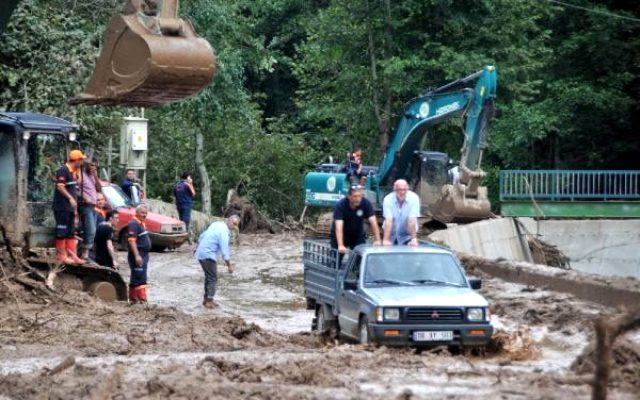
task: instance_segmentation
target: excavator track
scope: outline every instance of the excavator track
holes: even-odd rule
[[[305,229],[305,238],[310,239],[329,239],[330,237],[331,226],[333,221],[333,212],[327,212],[321,214],[318,218],[316,224],[311,228]]]
[[[101,266],[93,262],[89,262],[82,265],[64,265],[61,270],[61,276],[57,279],[63,279],[67,277],[74,278],[81,283],[83,290],[104,301],[128,301],[128,295],[127,285],[124,279],[117,270]],[[31,266],[40,270],[48,272],[51,268],[51,261],[45,258],[33,257],[29,257],[27,260]]]

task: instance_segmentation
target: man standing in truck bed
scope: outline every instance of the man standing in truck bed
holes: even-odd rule
[[[340,254],[345,254],[348,248],[352,249],[357,246],[366,242],[364,227],[364,219],[368,221],[374,236],[374,245],[379,245],[381,242],[379,229],[372,204],[363,195],[363,190],[361,186],[351,186],[346,197],[340,200],[334,208],[330,239],[331,247],[337,249]]]
[[[394,191],[385,196],[383,203],[384,229],[384,234],[383,245],[408,245],[413,247],[418,246],[417,234],[418,230],[418,219],[420,216],[420,200],[418,195],[410,190],[407,181],[402,178],[394,182]]]

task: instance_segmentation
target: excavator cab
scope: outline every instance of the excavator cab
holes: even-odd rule
[[[113,17],[108,26],[103,46],[94,71],[83,92],[69,102],[73,104],[148,106],[160,105],[194,95],[210,82],[215,72],[215,58],[213,50],[208,42],[197,35],[191,22],[178,18],[178,0],[127,0],[123,14]]]
[[[55,232],[55,222],[52,209],[52,201],[55,188],[52,178],[58,167],[64,163],[75,137],[77,126],[65,120],[51,116],[33,113],[7,113],[0,113],[0,222],[6,231],[6,236],[0,239],[10,241],[10,245],[22,248],[22,253],[30,265],[41,270],[50,270],[51,265],[55,264],[55,258],[52,251]],[[127,300],[127,286],[121,275],[117,271],[89,262],[83,265],[65,266],[59,278],[77,283],[79,287],[104,300]]]
[[[441,200],[443,186],[447,184],[448,176],[447,168],[449,160],[448,155],[440,152],[426,151],[416,151],[413,156],[411,177],[410,182],[412,188],[421,197],[421,215],[428,215],[430,209]]]

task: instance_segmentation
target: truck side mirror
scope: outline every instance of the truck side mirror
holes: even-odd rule
[[[357,288],[357,281],[344,280],[343,285],[344,290],[351,290],[355,291]]]
[[[476,290],[477,290],[481,289],[482,285],[482,283],[481,279],[477,279],[473,278],[474,279],[469,279],[469,282],[471,289]]]

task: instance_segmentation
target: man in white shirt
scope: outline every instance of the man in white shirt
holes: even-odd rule
[[[217,305],[213,300],[216,291],[217,281],[217,257],[220,253],[228,269],[229,273],[233,273],[234,269],[230,261],[230,230],[238,227],[240,220],[237,215],[231,215],[223,221],[218,221],[211,224],[200,236],[194,255],[201,265],[205,275],[205,281],[204,286],[205,290],[203,306],[207,308],[212,308]]]
[[[383,201],[384,230],[383,245],[408,245],[413,247],[418,246],[417,234],[418,230],[418,218],[420,215],[420,200],[418,195],[410,190],[406,180],[401,179],[394,182],[394,191],[386,196]]]

